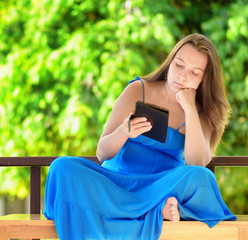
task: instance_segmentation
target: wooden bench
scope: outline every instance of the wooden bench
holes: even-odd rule
[[[224,240],[222,239],[234,240],[238,239],[243,240],[248,240],[248,216],[238,216],[240,220],[236,221],[225,221],[221,222],[211,229],[204,223],[200,222],[186,221],[182,221],[178,223],[174,223],[169,221],[164,222],[161,235],[159,240],[172,239],[199,240],[208,240],[212,239],[217,240]],[[41,214],[10,214],[0,218],[0,240],[5,240],[13,238],[19,238],[32,239],[30,238],[54,239],[58,238],[55,228],[54,221],[48,220]]]
[[[0,240],[4,240],[16,238],[25,239],[54,239],[58,238],[55,228],[54,221],[46,219],[43,214],[40,213],[40,197],[41,167],[50,165],[53,160],[58,157],[0,157],[0,166],[30,166],[30,188],[30,214],[11,214],[0,217]],[[248,215],[239,215],[237,221],[223,221],[219,223],[213,228],[210,229],[205,223],[193,221],[182,221],[175,223],[168,221],[164,221],[160,238],[160,240],[171,239],[177,239],[192,240],[196,239],[207,240],[216,240],[225,239],[232,240],[237,239],[244,240],[248,240]],[[248,166],[248,156],[238,157],[239,156],[232,157],[215,157],[207,167],[214,172],[216,166]],[[91,160],[100,164],[96,157],[84,157]]]

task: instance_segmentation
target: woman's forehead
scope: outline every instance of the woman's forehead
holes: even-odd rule
[[[201,52],[200,52],[195,48],[189,44],[186,44],[182,46],[177,53],[176,52],[175,58],[178,59],[186,64],[191,65],[204,71],[207,65],[208,60],[208,56],[205,54]]]

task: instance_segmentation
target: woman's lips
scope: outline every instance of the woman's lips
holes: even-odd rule
[[[185,86],[177,82],[175,82],[176,85],[182,88],[185,88]]]

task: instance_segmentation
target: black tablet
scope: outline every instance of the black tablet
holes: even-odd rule
[[[146,117],[148,121],[150,121],[152,125],[152,126],[151,130],[142,134],[143,135],[163,143],[166,141],[167,130],[168,126],[169,112],[168,110],[157,106],[152,104],[146,103],[141,101],[137,101],[134,115],[131,116],[130,119],[137,117]]]

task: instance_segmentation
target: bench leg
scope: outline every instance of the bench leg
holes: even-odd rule
[[[0,226],[0,240],[9,240],[8,227],[6,226]]]

